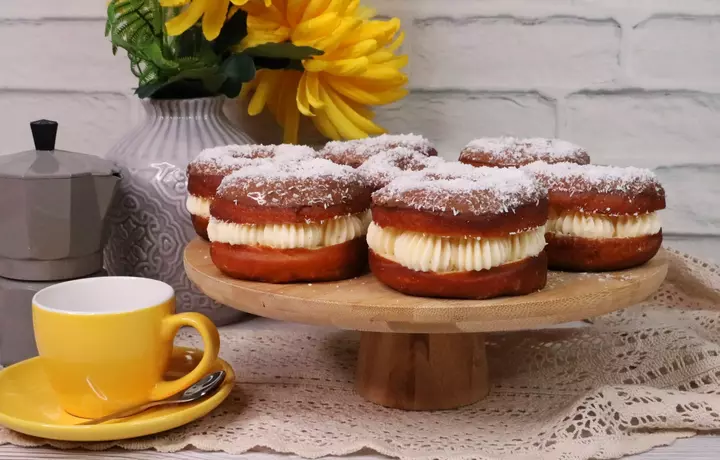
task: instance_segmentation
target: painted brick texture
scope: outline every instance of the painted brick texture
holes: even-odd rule
[[[592,153],[593,158],[614,164],[655,167],[659,165],[680,164],[702,161],[713,162],[719,160],[720,132],[720,94],[689,91],[663,91],[621,90],[617,91],[589,91],[569,95],[566,101],[566,123],[562,130],[565,136],[586,146]]]
[[[126,57],[112,55],[111,48],[104,36],[104,25],[102,21],[92,19],[66,20],[8,21],[0,23],[0,61],[4,63],[0,77],[0,86],[8,88],[49,89],[82,91],[125,91],[134,85],[136,81],[130,72]]]
[[[0,89],[0,123],[2,135],[0,145],[0,153],[11,153],[34,148],[28,122],[34,120],[44,118],[57,120],[60,126],[56,143],[58,147],[67,150],[103,155],[113,143],[119,140],[123,133],[132,126],[133,106],[132,101],[129,97],[119,94],[98,93],[86,94],[75,92],[52,92],[48,93],[28,91],[5,92]]]
[[[629,70],[639,78],[656,81],[670,85],[684,84],[689,85],[712,85],[720,81],[720,62],[717,58],[718,45],[720,45],[720,17],[714,16],[705,17],[701,16],[676,17],[670,16],[658,16],[644,21],[634,27],[630,41]]]
[[[473,17],[456,20],[441,17],[415,21],[414,39],[411,44],[413,55],[410,68],[413,86],[422,88],[447,87],[472,88],[502,86],[515,87],[552,86],[560,83],[571,86],[583,86],[612,82],[619,72],[620,26],[612,20],[592,20],[581,18],[556,18],[526,19],[510,17]],[[564,43],[559,47],[560,36]]]
[[[552,136],[555,130],[555,103],[536,93],[483,92],[437,91],[415,91],[403,100],[381,111],[377,121],[392,132],[420,132],[436,142],[440,154],[448,158],[456,157],[472,135],[480,130],[498,133],[512,133],[519,124],[542,136]]]
[[[401,102],[379,110],[377,119],[393,132],[420,132],[435,140],[444,156],[455,159],[461,147],[471,138],[503,134],[562,137],[586,146],[596,162],[655,167],[669,191],[669,210],[665,213],[667,240],[720,262],[720,208],[714,204],[720,199],[720,65],[720,3],[716,0],[373,0],[381,15],[396,15],[402,18],[407,37],[403,50],[410,55],[411,94]],[[32,147],[26,122],[39,117],[56,117],[63,125],[58,141],[67,149],[103,154],[138,117],[138,103],[130,93],[134,82],[124,56],[112,57],[104,32],[104,2],[93,0],[1,0],[0,9],[0,98],[1,154]],[[238,118],[265,143],[277,139],[277,128],[265,129],[267,119]]]

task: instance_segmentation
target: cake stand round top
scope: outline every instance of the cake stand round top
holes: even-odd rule
[[[518,330],[588,318],[611,312],[645,300],[657,290],[667,274],[667,256],[662,249],[651,261],[634,269],[603,273],[577,273],[549,272],[547,287],[530,295],[482,300],[439,299],[407,296],[386,287],[369,274],[353,279],[335,282],[287,284],[273,284],[235,280],[224,275],[212,263],[209,244],[199,238],[192,241],[185,249],[184,262],[188,277],[209,297],[223,304],[264,317],[287,321],[320,325],[329,325],[344,329],[381,332],[416,333],[454,333]]]

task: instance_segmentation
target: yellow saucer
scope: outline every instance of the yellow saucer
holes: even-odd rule
[[[219,390],[211,396],[198,402],[154,408],[130,417],[97,425],[76,426],[84,420],[68,414],[59,407],[55,395],[46,378],[38,358],[33,358],[0,370],[0,425],[25,434],[49,439],[69,441],[109,441],[149,435],[178,427],[193,421],[207,414],[225,400],[232,390],[235,377],[232,367],[226,361],[218,360],[213,371],[224,370],[227,374],[225,380]],[[187,348],[175,347],[167,375],[168,379],[176,378],[189,372],[199,361],[202,355],[201,351]]]

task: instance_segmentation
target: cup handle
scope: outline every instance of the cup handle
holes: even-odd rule
[[[176,380],[158,382],[151,392],[150,400],[161,400],[183,391],[191,386],[212,371],[213,367],[217,360],[220,346],[220,341],[217,329],[210,319],[199,313],[190,312],[177,314],[166,317],[163,321],[163,337],[172,342],[179,329],[183,326],[189,326],[195,328],[201,335],[204,345],[203,357],[194,369],[186,375]]]

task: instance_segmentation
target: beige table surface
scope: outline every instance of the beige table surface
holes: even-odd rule
[[[63,460],[77,459],[88,460],[98,460],[102,459],[115,460],[246,460],[297,460],[302,457],[265,451],[234,455],[217,452],[203,452],[192,449],[174,453],[161,453],[153,451],[128,451],[119,449],[106,451],[94,452],[79,450],[65,451],[43,448],[25,448],[8,445],[0,446],[0,460],[40,460],[44,459]],[[714,460],[720,459],[720,436],[699,436],[691,439],[681,439],[669,446],[656,448],[648,452],[625,458],[629,460]],[[261,318],[256,318],[224,329],[248,329],[291,329],[295,330],[316,329],[315,326],[287,323]],[[345,460],[375,460],[387,458],[369,451],[357,455],[341,457],[324,457]],[[558,327],[583,327],[583,323],[569,323]]]
[[[72,451],[68,452],[46,449],[26,449],[8,446],[0,446],[0,460],[40,460],[44,459],[63,460],[77,459],[90,460],[217,460],[300,460],[297,456],[260,452],[255,452],[239,455],[232,455],[221,453],[213,453],[190,450],[169,454],[146,451],[123,451],[117,450],[101,452],[92,452]],[[720,456],[720,437],[703,437],[677,440],[672,446],[658,448],[646,453],[634,456],[626,457],[627,460],[717,460]],[[328,459],[355,460],[377,460],[385,457],[370,454],[342,457],[324,457]]]

